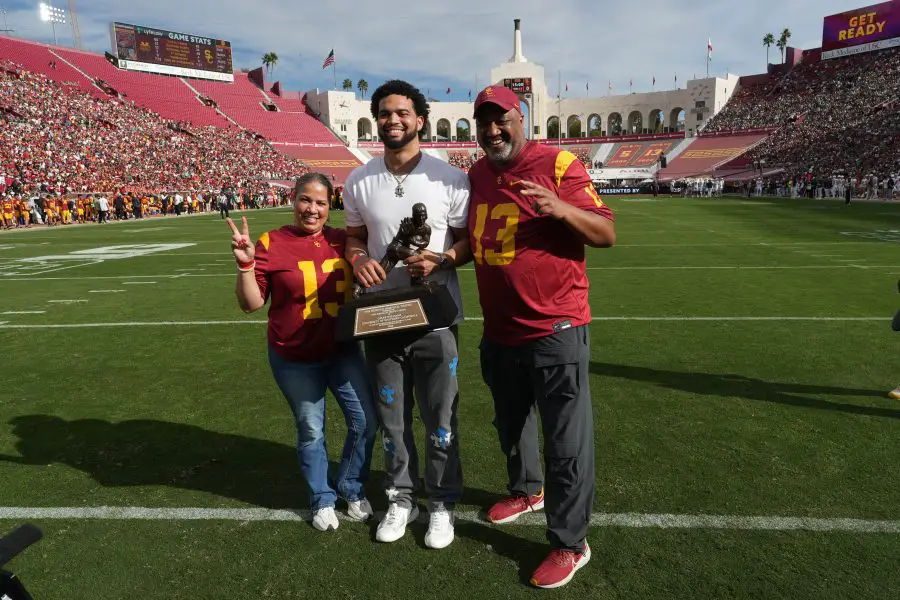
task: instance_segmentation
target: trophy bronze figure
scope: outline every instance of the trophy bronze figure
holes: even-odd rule
[[[458,308],[447,287],[422,278],[411,277],[411,287],[365,293],[365,288],[358,282],[354,283],[351,301],[341,307],[338,314],[337,339],[343,341],[417,329],[434,329],[451,326],[457,315]],[[424,250],[430,242],[431,228],[427,223],[427,209],[423,203],[416,203],[412,208],[412,217],[406,217],[402,219],[397,233],[389,244],[380,263],[386,274],[390,273],[397,263]]]

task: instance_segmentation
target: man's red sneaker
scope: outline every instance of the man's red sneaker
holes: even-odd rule
[[[558,550],[551,551],[545,559],[534,572],[530,580],[531,584],[539,588],[551,589],[564,586],[573,578],[576,571],[588,563],[591,557],[591,552],[586,539],[583,553],[575,553],[570,551]]]
[[[528,512],[534,512],[543,509],[544,505],[544,492],[542,488],[539,494],[530,496],[513,496],[500,501],[494,504],[487,512],[487,520],[495,524],[503,524],[515,521],[521,515]]]

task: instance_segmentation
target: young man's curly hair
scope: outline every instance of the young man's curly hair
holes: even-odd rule
[[[429,105],[424,95],[415,87],[406,81],[398,80],[390,80],[378,87],[373,93],[371,99],[371,111],[373,118],[377,119],[379,110],[379,105],[381,100],[390,95],[398,95],[406,97],[412,101],[416,115],[424,118],[427,123],[429,115]]]

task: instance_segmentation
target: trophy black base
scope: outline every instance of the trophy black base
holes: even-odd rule
[[[339,342],[364,339],[370,337],[402,332],[443,328],[452,325],[458,314],[458,307],[446,286],[441,285],[426,284],[408,288],[368,293],[350,301],[339,309],[336,338]]]

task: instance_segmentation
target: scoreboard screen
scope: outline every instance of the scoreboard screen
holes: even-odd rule
[[[112,46],[120,68],[172,75],[211,79],[222,81],[234,81],[231,42],[217,39],[122,23],[113,22],[111,26]]]
[[[503,85],[515,93],[520,94],[532,93],[532,78],[507,78],[503,80]]]

